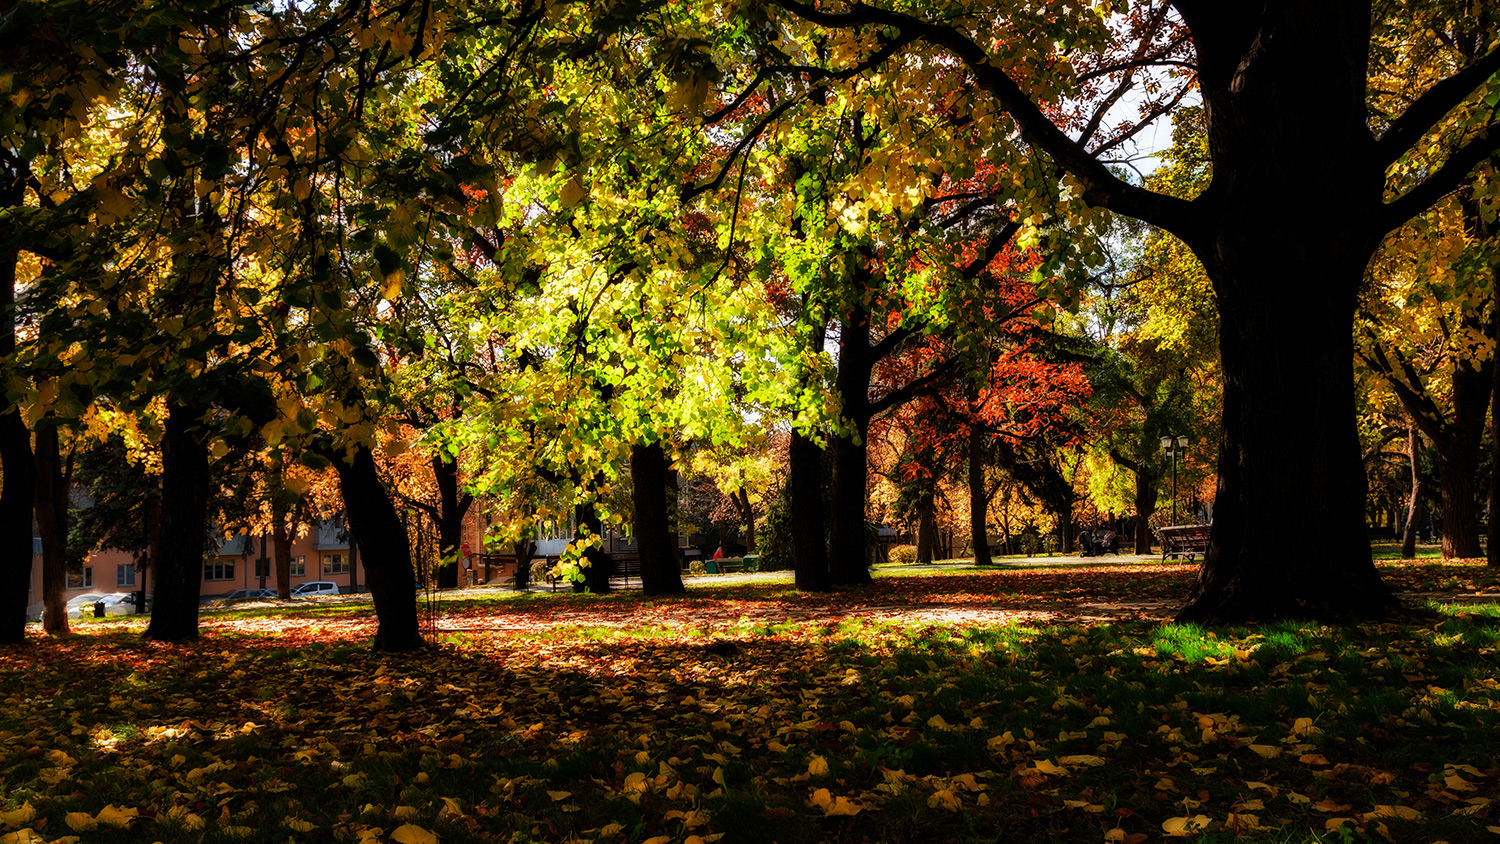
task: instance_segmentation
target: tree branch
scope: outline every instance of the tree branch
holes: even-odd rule
[[[1401,196],[1385,204],[1377,220],[1381,232],[1390,232],[1426,210],[1449,193],[1459,188],[1476,165],[1500,151],[1500,123],[1490,123],[1474,137],[1452,153],[1439,169]]]
[[[952,53],[969,68],[981,88],[990,93],[1016,122],[1026,140],[1049,154],[1058,166],[1079,180],[1083,187],[1083,198],[1091,205],[1140,219],[1170,231],[1189,243],[1197,241],[1203,215],[1194,211],[1192,203],[1134,186],[1116,177],[1106,166],[1054,124],[1008,74],[991,62],[986,51],[956,28],[923,21],[902,13],[860,5],[845,13],[827,13],[799,0],[773,0],[774,4],[806,20],[831,28],[855,28],[872,25],[890,27]]]
[[[1382,167],[1388,166],[1396,160],[1423,136],[1430,132],[1443,117],[1500,69],[1500,47],[1497,47],[1458,71],[1434,84],[1394,120],[1376,144],[1378,161]]]

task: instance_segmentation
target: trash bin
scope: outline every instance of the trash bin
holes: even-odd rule
[[[94,617],[97,619],[105,618],[106,614],[105,608],[105,604],[102,600],[94,602],[93,608],[94,612]]]

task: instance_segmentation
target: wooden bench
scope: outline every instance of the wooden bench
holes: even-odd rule
[[[1162,563],[1169,557],[1175,558],[1184,557],[1189,561],[1194,560],[1196,554],[1206,554],[1209,536],[1209,525],[1178,525],[1162,527],[1158,531],[1162,540]]]
[[[627,581],[632,577],[640,580],[641,574],[640,558],[638,554],[621,554],[611,555],[611,561],[609,579],[623,579]]]
[[[718,574],[745,571],[745,557],[724,557],[726,558],[704,560],[706,574]]]

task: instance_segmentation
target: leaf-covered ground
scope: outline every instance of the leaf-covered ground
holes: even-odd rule
[[[140,622],[85,623],[74,638],[0,652],[0,841],[432,841],[985,841],[1307,840],[1496,841],[1500,818],[1500,610],[1489,602],[1430,619],[1341,629],[1304,625],[1204,630],[1161,621],[1193,575],[1189,567],[1110,567],[882,577],[873,588],[802,597],[778,585],[696,587],[688,599],[644,600],[639,594],[478,599],[446,604],[436,618],[438,648],[397,658],[368,653],[368,607],[269,609],[208,617],[201,641],[183,647],[140,643]],[[1476,564],[1383,566],[1397,590],[1495,600],[1497,574]]]

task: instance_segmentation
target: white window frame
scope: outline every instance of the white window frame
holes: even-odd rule
[[[204,565],[204,580],[217,582],[222,581],[231,581],[235,579],[235,563],[232,558],[228,560],[206,561]]]
[[[322,573],[326,575],[349,574],[349,565],[347,555],[341,554],[328,554],[323,556],[322,561]]]
[[[136,576],[136,567],[132,564],[117,565],[117,587],[135,587],[137,579]]]
[[[66,575],[66,589],[93,588],[93,566],[83,566],[80,573],[68,572]]]
[[[299,555],[291,557],[289,576],[296,577],[301,577],[306,575],[306,566],[305,555]]]

